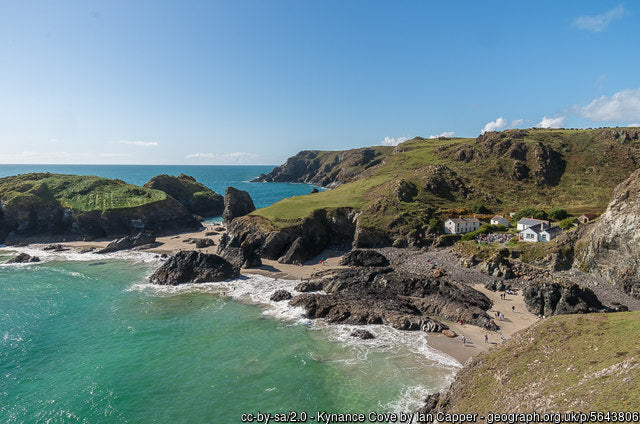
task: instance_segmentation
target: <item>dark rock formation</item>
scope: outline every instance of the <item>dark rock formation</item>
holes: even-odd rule
[[[558,184],[563,174],[566,167],[566,162],[559,153],[552,148],[540,142],[538,142],[532,149],[533,160],[537,165],[537,169],[535,169],[534,174],[536,182],[539,186],[548,185],[554,185]]]
[[[36,256],[32,256],[26,253],[20,253],[20,254],[14,257],[7,261],[7,263],[11,264],[12,263],[29,263],[40,262],[40,258]]]
[[[128,236],[121,238],[115,240],[109,243],[105,248],[101,249],[96,252],[102,254],[107,253],[134,248],[134,247],[152,244],[156,241],[156,237],[153,233],[147,232],[141,232],[133,236]]]
[[[374,339],[375,337],[372,333],[367,330],[363,329],[357,329],[352,332],[351,332],[350,336],[358,338],[365,340],[370,339]]]
[[[232,237],[227,234],[222,235],[218,248],[218,253],[237,267],[252,268],[261,266],[262,262],[260,256],[260,244],[262,239],[260,234],[243,233],[241,237]]]
[[[195,247],[199,249],[204,248],[215,245],[215,243],[212,239],[208,238],[200,238],[195,240]]]
[[[323,281],[313,280],[306,280],[308,281],[303,281],[297,285],[296,284],[295,290],[301,292],[309,292],[318,291],[323,289],[324,283]]]
[[[596,296],[590,289],[578,286],[577,284],[572,284],[556,282],[535,282],[530,284],[523,290],[524,301],[529,311],[537,315],[543,315],[547,316],[554,315],[597,312],[605,309]]]
[[[239,268],[233,265],[223,258],[217,255],[211,254],[206,254],[195,251],[181,251],[169,259],[157,270],[152,274],[149,280],[152,284],[169,285],[176,285],[190,283],[217,282],[239,277]]]
[[[301,263],[314,257],[330,246],[343,247],[351,244],[354,235],[358,214],[350,208],[339,208],[330,210],[316,210],[299,224],[284,228],[278,228],[272,225],[262,218],[254,216],[246,216],[233,220],[228,227],[228,237],[223,237],[219,246],[219,254],[225,257],[240,256],[244,261],[253,257],[263,257],[269,259],[278,260],[282,263]]]
[[[590,231],[575,244],[575,261],[574,266],[604,277],[607,281],[635,297],[640,299],[640,169],[631,174],[628,179],[616,187],[606,211],[597,221],[592,224]]]
[[[390,268],[353,268],[343,270],[328,278],[322,280],[323,289],[327,294],[306,293],[295,297],[291,305],[304,307],[309,318],[324,318],[331,322],[354,324],[387,324],[401,330],[418,330],[439,332],[448,327],[430,318],[434,315],[453,321],[462,321],[480,326],[491,319],[484,311],[492,306],[488,298],[470,287],[456,284],[444,277],[436,278],[428,278],[394,271]]]
[[[197,182],[193,177],[181,174],[177,177],[164,174],[154,177],[144,185],[145,187],[163,191],[175,199],[183,205],[193,214],[206,217],[211,216],[219,216],[222,214],[224,207],[223,197],[202,184]]]
[[[222,214],[223,221],[227,223],[238,217],[246,215],[255,210],[254,204],[248,192],[236,189],[233,187],[226,187],[224,199],[224,210]]]
[[[290,299],[293,297],[291,293],[286,290],[282,289],[278,289],[280,290],[276,290],[270,297],[270,300],[273,301],[277,302]]]
[[[351,251],[344,255],[341,262],[342,265],[362,267],[384,267],[389,265],[388,259],[380,253],[374,250],[367,250],[357,249]]]
[[[469,190],[464,183],[453,170],[444,165],[439,164],[428,166],[426,170],[427,175],[424,187],[425,190],[439,197],[445,198],[450,200],[454,200],[458,197],[464,199],[469,194]]]
[[[71,250],[69,248],[65,248],[65,247],[59,244],[52,244],[42,248],[42,250],[47,251],[53,251],[58,252]]]
[[[318,188],[314,187],[311,191],[310,194],[314,194],[319,192]]]
[[[418,190],[415,184],[405,180],[401,180],[398,184],[398,186],[396,189],[396,195],[399,201],[404,202],[412,202],[418,194]]]
[[[513,171],[512,175],[512,179],[518,181],[528,178],[529,174],[529,169],[527,165],[523,162],[518,161],[514,161]]]

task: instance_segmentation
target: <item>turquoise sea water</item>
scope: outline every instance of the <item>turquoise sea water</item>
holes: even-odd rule
[[[327,325],[320,321],[309,322],[286,302],[272,303],[268,297],[278,288],[293,290],[296,282],[250,276],[224,283],[163,287],[146,284],[146,277],[161,264],[153,255],[142,253],[120,253],[103,256],[27,251],[44,259],[42,263],[23,265],[1,264],[15,252],[0,248],[0,423],[238,423],[243,413],[304,411],[313,417],[317,411],[344,413],[354,412],[414,410],[426,393],[435,391],[446,385],[459,365],[454,360],[428,347],[423,334],[397,331],[383,326],[369,326],[377,339],[364,341],[348,336],[355,327]],[[249,190],[261,207],[292,195],[308,193],[310,186],[297,184],[253,184],[245,182],[270,167],[174,167],[18,166],[2,165],[0,175],[37,171],[100,175],[140,184],[159,173],[188,173],[217,191],[226,184]]]

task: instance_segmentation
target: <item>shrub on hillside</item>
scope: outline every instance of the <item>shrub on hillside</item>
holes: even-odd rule
[[[466,233],[462,236],[462,241],[468,241],[473,239],[477,236],[481,234],[493,233],[498,232],[505,232],[509,229],[502,225],[496,225],[484,224],[477,230],[472,232]]]
[[[472,206],[471,206],[470,210],[472,213],[479,214],[488,214],[492,212],[483,204],[476,204]]]
[[[576,220],[576,218],[574,217],[568,217],[559,222],[558,226],[563,229],[571,228]]]
[[[567,218],[568,214],[566,210],[564,209],[555,207],[551,209],[548,213],[549,220],[550,219],[556,221],[560,221],[566,218]]]
[[[547,218],[547,214],[544,210],[531,207],[528,207],[521,209],[516,212],[513,218],[516,222],[523,218],[530,218],[546,220]]]

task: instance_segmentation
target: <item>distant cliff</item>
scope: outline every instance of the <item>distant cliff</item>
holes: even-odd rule
[[[290,158],[282,165],[273,169],[269,174],[262,174],[252,182],[285,182],[308,183],[324,187],[332,188],[344,183],[351,182],[365,175],[368,170],[378,165],[392,152],[393,148],[380,146],[367,148],[355,149],[343,151],[302,151]]]
[[[159,234],[195,229],[202,227],[184,206],[164,192],[128,184],[122,181],[90,176],[65,175],[46,173],[32,173],[0,178],[0,243],[12,244],[27,241],[37,242],[103,238],[113,238],[146,230]]]

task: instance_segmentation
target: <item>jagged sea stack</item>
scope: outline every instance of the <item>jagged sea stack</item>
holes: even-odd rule
[[[255,210],[256,209],[252,200],[248,192],[237,189],[233,187],[228,187],[225,191],[224,201],[223,222],[228,223],[235,218],[246,215]]]

